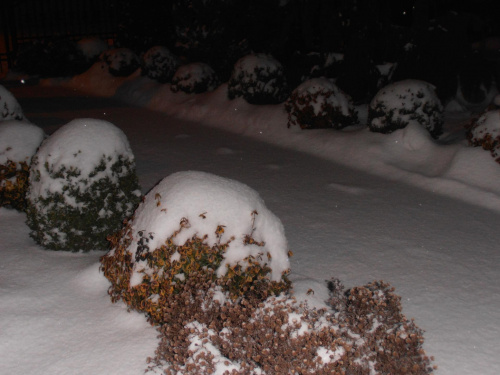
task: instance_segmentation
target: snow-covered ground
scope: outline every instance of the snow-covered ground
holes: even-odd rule
[[[291,259],[291,277],[297,294],[319,307],[327,296],[324,280],[337,277],[348,287],[378,280],[390,282],[402,298],[403,312],[425,331],[425,348],[438,367],[436,375],[475,374],[491,375],[500,373],[500,358],[497,354],[500,331],[500,231],[500,167],[485,150],[467,147],[463,127],[472,113],[447,111],[443,137],[435,142],[423,128],[411,126],[388,135],[369,132],[365,127],[350,127],[341,131],[288,129],[284,106],[252,106],[240,99],[228,101],[225,84],[212,93],[193,95],[171,92],[169,85],[161,85],[137,73],[127,78],[113,78],[97,65],[85,74],[63,82],[44,82],[40,85],[9,87],[19,101],[27,118],[49,133],[75,118],[98,118],[110,121],[125,132],[135,155],[142,189],[145,193],[164,177],[178,171],[199,170],[242,181],[258,192],[270,210],[282,220],[290,249],[295,254]],[[0,207],[1,251],[0,277],[0,374],[140,374],[147,367],[146,358],[153,355],[157,343],[156,332],[139,313],[128,312],[122,303],[112,305],[106,293],[109,282],[98,272],[100,252],[80,253],[51,252],[42,249],[29,238],[24,214]],[[316,292],[305,296],[310,287]]]

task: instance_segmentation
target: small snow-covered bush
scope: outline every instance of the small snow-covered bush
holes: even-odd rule
[[[166,323],[159,328],[161,340],[153,363],[170,375],[179,374],[211,374],[232,373],[249,375],[254,374],[403,374],[424,375],[432,373],[431,361],[422,349],[423,341],[422,331],[402,314],[400,300],[388,283],[378,282],[345,290],[341,283],[334,279],[330,283],[330,308],[319,309],[311,308],[306,304],[297,302],[294,297],[287,293],[261,301],[243,298],[237,301],[217,299],[208,282],[200,284],[191,279],[170,299],[166,314]]]
[[[111,283],[109,293],[114,302],[121,299],[130,307],[147,313],[152,322],[162,323],[172,298],[180,292],[187,281],[195,279],[196,286],[208,282],[213,290],[220,296],[224,290],[232,298],[251,296],[261,299],[288,289],[289,283],[286,276],[289,268],[287,243],[281,221],[269,211],[257,193],[247,186],[238,182],[206,173],[189,171],[172,174],[164,179],[148,193],[137,209],[132,220],[118,233],[111,237],[111,251],[101,258],[101,268]]]
[[[25,196],[28,185],[29,168],[32,157],[43,140],[45,135],[42,129],[28,122],[13,120],[0,122],[0,206],[9,206],[21,211],[25,210],[26,206]]]
[[[302,129],[323,128],[333,128],[340,129],[357,122],[357,115],[350,97],[338,88],[331,80],[324,78],[315,78],[307,81],[298,86],[292,93],[285,103],[285,108],[288,113],[288,127],[299,125]]]
[[[124,220],[132,214],[140,199],[140,192],[135,167],[134,157],[125,134],[111,123],[102,120],[88,119],[76,119],[60,128],[42,143],[32,160],[27,197],[27,222],[31,230],[31,236],[36,242],[49,249],[77,251],[104,250],[108,245],[106,237],[120,229]]]
[[[145,53],[142,58],[142,74],[161,83],[169,83],[174,75],[180,63],[180,59],[176,56],[168,49],[166,47],[158,46],[154,46]]]
[[[130,75],[136,71],[140,66],[140,61],[138,56],[131,49],[125,48],[117,48],[113,49],[107,50],[101,54],[100,58],[108,67],[108,72],[114,76],[121,77],[125,77]]]
[[[489,150],[496,161],[500,163],[500,110],[492,110],[484,113],[477,119],[473,120],[467,131],[467,137],[471,145],[475,147],[480,146],[485,150]]]
[[[83,38],[77,42],[77,47],[81,52],[86,61],[93,62],[98,59],[100,55],[104,52],[108,50],[108,44],[104,41],[96,37],[91,37],[87,38]]]
[[[284,101],[288,94],[283,65],[271,56],[266,54],[250,54],[239,59],[234,66],[228,85],[228,96],[231,100],[237,97],[243,97],[248,103],[255,104],[275,104]]]
[[[410,123],[416,123],[428,130],[432,137],[436,138],[442,134],[443,118],[443,108],[440,100],[436,94],[434,86],[424,81],[414,80],[409,79],[390,84],[380,89],[370,103],[369,108],[368,125],[371,131],[383,133],[390,133],[398,129],[402,129]]]
[[[192,64],[183,65],[178,68],[172,79],[171,90],[174,92],[182,91],[186,93],[200,93],[215,90],[220,83],[215,71],[208,65],[204,63],[190,63]]]
[[[0,121],[9,120],[24,120],[25,118],[20,105],[12,93],[4,87],[5,86],[0,85]]]

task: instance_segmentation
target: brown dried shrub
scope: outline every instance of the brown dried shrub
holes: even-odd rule
[[[300,304],[288,294],[269,298],[264,301],[254,298],[241,298],[236,300],[216,298],[218,288],[208,273],[199,273],[196,278],[192,278],[183,285],[179,293],[171,295],[166,306],[164,319],[166,323],[159,328],[161,340],[154,359],[150,359],[151,367],[162,367],[167,375],[182,374],[212,374],[225,368],[225,374],[335,374],[368,375],[374,369],[377,374],[409,374],[422,375],[431,373],[430,360],[425,354],[422,348],[423,339],[422,332],[402,315],[400,300],[387,283],[377,282],[345,291],[339,280],[332,279],[329,283],[331,293],[328,303],[334,306],[333,310],[309,308],[306,304]]]
[[[20,211],[25,211],[26,207],[26,192],[28,187],[29,165],[25,162],[21,162],[17,163],[8,159],[5,164],[0,164],[0,207],[4,206],[8,206]]]

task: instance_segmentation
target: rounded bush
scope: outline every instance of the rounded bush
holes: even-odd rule
[[[95,62],[99,57],[103,53],[108,50],[108,44],[103,40],[96,37],[90,37],[86,38],[83,38],[77,42],[77,47],[87,62]]]
[[[136,71],[140,66],[140,61],[138,56],[131,50],[127,48],[116,48],[105,51],[101,54],[100,58],[108,67],[108,72],[114,76],[121,77],[125,77],[130,75]]]
[[[288,127],[299,125],[302,129],[325,128],[331,128],[340,129],[353,124],[358,121],[356,112],[350,97],[338,88],[331,80],[324,78],[314,78],[303,83],[296,88],[285,103],[285,108],[288,113]]]
[[[467,137],[471,145],[475,147],[480,146],[485,150],[490,151],[495,160],[500,163],[500,110],[492,110],[484,113],[477,119],[473,120],[467,131]]]
[[[170,50],[165,47],[159,46],[154,46],[147,51],[142,58],[142,74],[161,83],[169,83],[174,75],[180,63],[179,58],[170,52]]]
[[[228,83],[228,96],[231,100],[237,97],[243,97],[248,103],[255,104],[274,104],[283,102],[288,95],[288,91],[283,66],[275,59],[271,56],[266,54],[250,54],[239,59],[234,66],[231,76]]]
[[[140,193],[137,176],[135,172],[135,161],[125,134],[111,123],[102,120],[88,119],[76,119],[60,128],[44,141],[32,159],[27,196],[27,222],[31,230],[30,236],[38,243],[48,249],[76,251],[103,250],[109,246],[106,237],[120,229],[124,220],[132,214],[140,199]]]
[[[428,130],[432,137],[436,138],[442,134],[443,118],[443,107],[432,85],[423,81],[409,79],[393,83],[386,86],[379,90],[369,105],[368,124],[371,131],[383,133],[390,133],[398,129],[404,128],[411,123],[416,123],[422,126]]]
[[[238,182],[206,173],[190,171],[172,174],[164,179],[148,193],[137,209],[132,220],[118,233],[110,238],[112,247],[110,252],[101,258],[102,270],[112,284],[109,291],[113,301],[121,299],[129,306],[146,313],[155,324],[163,322],[167,307],[174,295],[179,293],[187,281],[192,280],[201,285],[209,277],[212,288],[225,292],[232,298],[250,295],[261,299],[271,294],[277,294],[289,287],[287,276],[289,265],[287,243],[281,221],[268,210],[256,192],[247,186]]]
[[[24,120],[25,118],[20,105],[12,93],[4,87],[5,86],[0,85],[0,121],[11,120]]]
[[[45,135],[42,129],[30,123],[23,121],[9,120],[0,122],[0,206],[8,206],[21,211],[25,210],[26,206],[26,201],[25,197],[28,184],[29,167],[31,162],[32,157],[43,140]]]
[[[181,91],[187,93],[201,93],[214,90],[219,86],[220,82],[214,70],[208,65],[204,63],[190,63],[192,64],[183,65],[178,68],[172,79],[171,88],[173,92]]]

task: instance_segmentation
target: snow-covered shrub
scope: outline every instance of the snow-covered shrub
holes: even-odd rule
[[[174,92],[182,91],[186,93],[199,93],[216,90],[220,82],[214,70],[208,65],[204,63],[190,63],[192,64],[183,65],[178,68],[172,79],[171,90]]]
[[[120,229],[124,220],[132,214],[140,199],[140,192],[136,175],[134,157],[125,134],[111,123],[102,120],[90,119],[76,119],[60,128],[44,141],[32,159],[27,196],[27,222],[31,230],[30,234],[35,241],[48,249],[78,251],[103,250],[108,247],[106,237]]]
[[[114,76],[128,76],[135,72],[140,66],[140,62],[139,58],[134,51],[130,49],[121,47],[123,48],[117,48],[104,51],[99,58],[108,66],[108,72]]]
[[[371,102],[369,106],[368,125],[371,131],[383,133],[390,133],[398,129],[404,128],[411,123],[416,123],[428,130],[432,137],[436,138],[442,134],[443,118],[443,107],[440,100],[436,95],[434,86],[424,81],[414,80],[409,79],[392,83],[380,89]]]
[[[142,74],[161,83],[169,83],[180,64],[180,59],[176,56],[168,49],[162,46],[154,46],[145,53],[142,58]]]
[[[285,103],[285,108],[288,113],[288,127],[298,125],[303,129],[322,128],[333,128],[340,129],[357,122],[357,115],[350,97],[339,89],[331,80],[324,78],[313,78],[299,85],[292,93]]]
[[[258,193],[242,183],[202,172],[189,171],[175,173],[165,178],[149,192],[137,209],[132,220],[125,225],[122,231],[111,237],[111,251],[101,258],[102,270],[111,283],[109,293],[114,302],[121,299],[130,307],[145,312],[154,323],[162,323],[172,298],[181,292],[184,284],[193,279],[198,287],[207,281],[220,297],[225,291],[230,298],[249,296],[261,299],[288,289],[289,283],[286,276],[289,268],[287,243],[281,221],[267,209]]]
[[[0,206],[9,206],[19,210],[25,210],[26,206],[25,196],[28,185],[29,168],[32,157],[43,140],[45,135],[42,129],[30,123],[14,120],[9,120],[0,122]]]
[[[210,288],[208,280],[200,285],[191,279],[169,301],[165,319],[167,323],[159,327],[161,340],[153,363],[164,370],[166,374],[219,374],[223,373],[254,374],[406,374],[424,375],[432,373],[430,360],[422,349],[423,339],[422,332],[413,322],[406,319],[401,311],[400,299],[386,283],[378,282],[345,291],[340,282],[330,282],[336,288],[330,294],[337,309],[315,309],[299,303],[287,293],[261,301],[248,299],[220,301]]]
[[[228,96],[231,100],[237,97],[243,97],[248,103],[255,104],[275,104],[284,101],[288,95],[288,91],[283,67],[280,62],[275,59],[271,56],[266,54],[250,54],[239,59],[234,66],[228,85]]]
[[[25,118],[20,105],[12,93],[4,87],[5,86],[0,85],[0,121],[9,120],[24,120]]]
[[[475,147],[480,146],[485,150],[489,150],[496,161],[500,163],[500,110],[493,110],[491,111],[487,111],[481,115],[478,119],[473,120],[467,131],[467,137],[471,145]]]
[[[83,38],[77,42],[77,48],[80,50],[86,61],[91,62],[96,61],[102,53],[108,50],[108,44],[104,41],[96,37],[90,37],[88,38]]]

